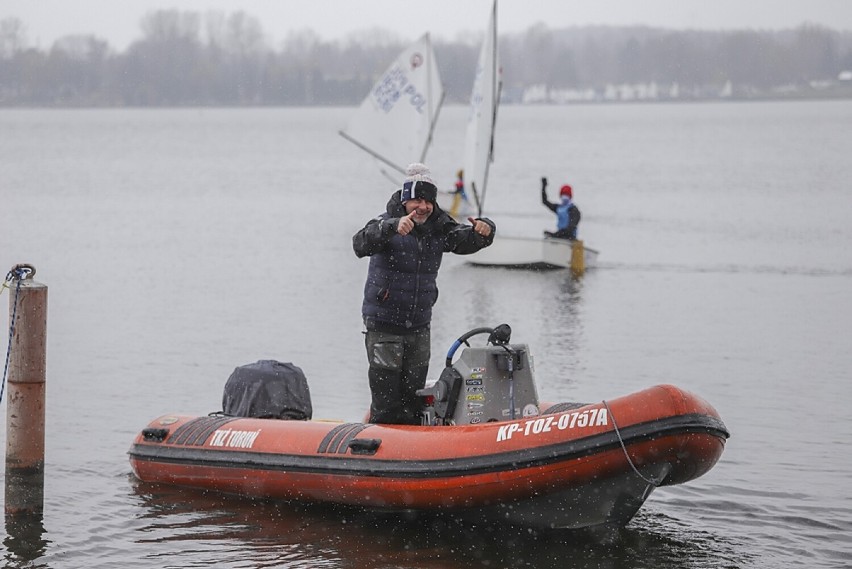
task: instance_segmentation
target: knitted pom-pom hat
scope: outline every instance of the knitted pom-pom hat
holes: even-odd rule
[[[434,203],[437,198],[437,188],[431,176],[431,172],[427,166],[421,163],[411,163],[406,170],[406,176],[401,193],[401,200],[403,203],[411,199],[423,199]]]

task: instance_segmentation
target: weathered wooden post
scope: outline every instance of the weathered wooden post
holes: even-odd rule
[[[583,275],[585,270],[584,249],[584,245],[582,240],[572,240],[571,257],[571,270],[574,275],[577,276]]]
[[[39,514],[43,513],[44,491],[45,420],[46,341],[47,286],[31,280],[36,270],[28,265],[16,265],[9,274],[15,282],[10,288],[10,344],[7,392],[5,487],[5,514]]]

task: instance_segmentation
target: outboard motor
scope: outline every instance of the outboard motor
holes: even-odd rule
[[[255,363],[237,367],[226,382],[223,395],[223,413],[228,416],[301,420],[310,420],[312,415],[312,405],[306,377],[300,368],[289,362],[284,363],[273,360],[260,360]]]
[[[445,367],[440,376],[432,385],[418,391],[417,394],[426,398],[423,421],[423,425],[458,425],[511,420],[540,414],[538,398],[528,346],[523,344],[510,344],[511,329],[506,323],[494,328],[476,328],[464,334],[456,340],[448,352]],[[468,345],[467,340],[473,336],[488,333],[487,346],[475,348]],[[467,346],[456,363],[451,362],[454,354],[463,343]]]

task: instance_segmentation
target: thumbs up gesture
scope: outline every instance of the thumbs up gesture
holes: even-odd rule
[[[473,226],[475,232],[480,235],[487,237],[491,232],[491,226],[487,223],[481,220],[470,217],[469,216],[468,220]]]
[[[415,225],[414,219],[413,219],[416,214],[416,210],[413,210],[412,212],[400,218],[397,227],[397,233],[404,236],[411,232]]]

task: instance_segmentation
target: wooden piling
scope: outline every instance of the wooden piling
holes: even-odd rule
[[[46,341],[47,287],[28,278],[24,278],[10,287],[9,313],[11,322],[14,313],[14,329],[12,333],[7,386],[7,397],[5,485],[5,514],[39,514],[43,513],[44,491]]]

